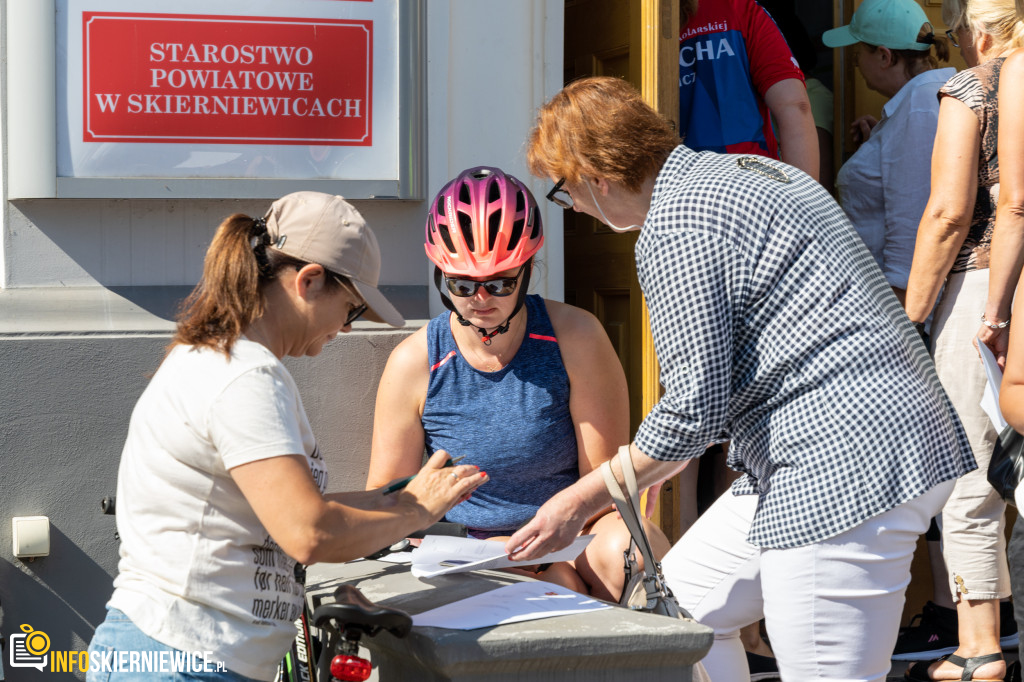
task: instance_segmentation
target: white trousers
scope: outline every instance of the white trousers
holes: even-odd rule
[[[756,495],[735,496],[727,491],[706,511],[662,560],[666,580],[682,605],[699,621],[715,630],[715,642],[703,662],[713,682],[734,682],[750,679],[739,629],[764,617],[783,680],[885,681],[899,628],[912,558],[919,535],[926,531],[933,516],[942,508],[954,485],[951,481],[940,484],[922,495],[837,536],[812,545],[789,549],[761,549],[745,541],[759,500]]]

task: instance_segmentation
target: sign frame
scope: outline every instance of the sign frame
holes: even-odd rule
[[[144,199],[215,198],[272,199],[297,190],[313,190],[343,195],[351,199],[395,199],[420,200],[424,197],[425,175],[426,63],[425,0],[397,0],[398,15],[398,133],[395,178],[325,179],[287,179],[236,177],[77,177],[58,174],[58,118],[67,114],[58,110],[57,85],[57,0],[7,0],[7,95],[8,199],[87,198]],[[374,79],[395,77],[389,73],[375,73]]]

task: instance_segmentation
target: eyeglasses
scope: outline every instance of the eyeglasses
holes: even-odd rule
[[[520,276],[527,264],[524,264],[514,276],[481,281],[471,279],[444,277],[447,288],[452,295],[458,297],[470,297],[476,295],[482,285],[487,293],[496,297],[506,297],[515,292]]]
[[[945,35],[953,46],[958,48],[962,47],[959,42],[957,38],[957,32],[951,29],[945,31]],[[973,35],[971,41],[966,44],[969,48],[973,41]]]
[[[368,305],[364,302],[350,309],[343,326],[349,326],[359,319],[368,309]],[[347,283],[338,275],[332,272],[327,271],[344,290],[358,299],[361,298],[353,286]]]
[[[352,324],[364,314],[368,309],[368,305],[364,303],[351,309],[343,326],[348,326]]]
[[[567,190],[562,188],[567,178],[561,178],[547,194],[546,199],[554,203],[564,209],[572,209],[574,204],[572,197]]]

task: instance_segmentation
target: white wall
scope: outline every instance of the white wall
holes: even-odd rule
[[[562,210],[543,199],[551,184],[545,179],[532,178],[526,169],[524,143],[540,105],[561,88],[563,73],[563,2],[559,0],[519,0],[512,2],[497,0],[429,0],[428,17],[428,148],[428,194],[432,195],[463,169],[476,165],[494,165],[512,173],[528,184],[541,205],[547,243],[539,257],[546,265],[535,273],[533,290],[561,300],[563,293]],[[431,293],[431,311],[435,314],[443,310],[437,296]],[[433,270],[425,264],[425,273]]]
[[[6,68],[0,68],[0,124],[0,287],[5,287],[8,281],[6,263],[9,251],[7,221],[8,210],[7,201],[7,115],[6,108],[7,94],[7,83]],[[7,4],[5,0],[0,5],[0,53],[4,58],[0,63],[6,62],[6,30],[1,29],[7,25]]]
[[[427,39],[427,189],[428,199],[450,178],[466,167],[483,164],[500,166],[527,181],[542,202],[549,182],[528,176],[522,147],[538,106],[560,88],[562,75],[562,0],[430,0],[426,3]],[[0,225],[3,236],[0,258],[0,286],[7,288],[42,287],[192,285],[197,281],[210,235],[221,219],[234,211],[263,212],[269,200],[40,200],[8,202],[5,180]],[[382,283],[394,285],[428,284],[430,270],[421,248],[426,202],[354,201],[377,231],[385,253]],[[562,297],[561,209],[542,206],[548,243],[541,257],[547,266],[535,278],[534,290],[556,298]],[[2,178],[18,171],[7,167],[7,139],[4,135]]]

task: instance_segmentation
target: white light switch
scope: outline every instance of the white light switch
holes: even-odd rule
[[[48,516],[29,516],[27,517],[16,517],[12,518],[13,534],[13,552],[16,557],[23,558],[31,558],[48,556],[50,551],[50,529]]]

